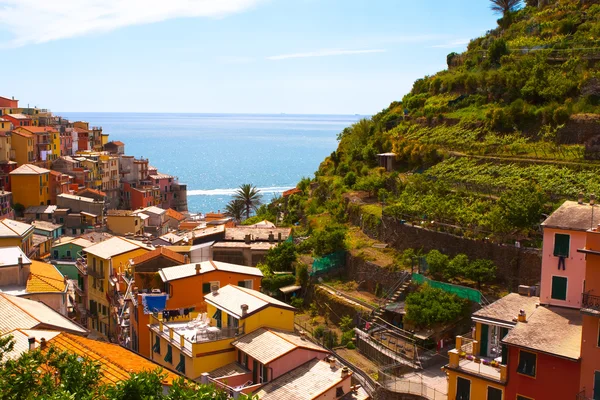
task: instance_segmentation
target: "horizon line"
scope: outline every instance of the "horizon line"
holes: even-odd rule
[[[55,116],[61,116],[62,113],[75,113],[98,114],[185,114],[208,115],[266,115],[277,116],[281,115],[298,116],[313,116],[317,115],[326,116],[359,116],[370,117],[376,114],[370,113],[366,114],[362,113],[350,113],[346,114],[334,113],[291,113],[257,112],[172,112],[134,111],[50,111]]]

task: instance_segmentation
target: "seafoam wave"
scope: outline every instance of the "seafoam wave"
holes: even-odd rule
[[[188,190],[187,193],[188,196],[233,196],[238,189],[239,188],[233,188],[231,189],[221,189],[199,190]],[[261,194],[280,194],[287,190],[294,188],[292,187],[268,187],[266,188],[258,188]]]

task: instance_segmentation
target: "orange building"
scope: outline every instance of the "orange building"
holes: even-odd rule
[[[221,287],[228,285],[235,285],[257,290],[261,288],[262,274],[258,268],[249,267],[212,261],[206,261],[200,263],[180,265],[161,269],[158,273],[165,287],[165,291],[168,296],[167,309],[177,309],[194,308],[194,312],[204,312],[208,309],[203,295],[211,293],[212,284]],[[148,327],[150,314],[144,314],[142,299],[143,295],[139,295],[132,303],[133,309],[130,309],[130,332],[131,348],[150,358],[150,337]]]
[[[0,96],[0,108],[18,108],[18,101],[20,100],[15,100],[14,97],[11,99],[3,97]]]
[[[581,311],[582,315],[581,366],[580,387],[580,399],[600,399],[600,231],[596,228],[587,232],[585,248],[577,251],[586,254],[586,267],[584,292],[582,296],[582,306]]]

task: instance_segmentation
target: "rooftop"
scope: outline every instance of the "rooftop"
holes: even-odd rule
[[[243,336],[231,344],[237,348],[247,354],[254,359],[265,365],[289,353],[294,350],[301,348],[328,353],[328,351],[306,339],[302,339],[298,334],[272,329],[261,328]]]
[[[29,344],[28,337],[34,337],[36,341],[35,343],[36,347],[39,347],[39,343],[42,338],[50,340],[61,333],[58,331],[27,329],[16,329],[10,332],[4,334],[7,335],[12,335],[14,346],[13,350],[4,355],[9,359],[16,359],[29,350]]]
[[[61,224],[55,224],[51,222],[47,221],[33,221],[32,224],[36,230],[37,229],[47,231],[53,231],[61,228],[64,226]]]
[[[228,285],[219,289],[217,293],[209,293],[204,296],[206,302],[224,311],[228,314],[239,318],[240,319],[245,318],[269,306],[280,308],[292,311],[296,309],[287,304],[254,290],[231,285]],[[243,317],[241,307],[243,304],[248,306],[247,314]]]
[[[591,211],[594,209],[599,207],[590,205],[585,203],[581,204],[575,201],[565,201],[562,205],[547,218],[541,225],[546,228],[552,228],[579,231],[585,231],[593,227],[597,227],[600,222],[600,210]]]
[[[31,231],[33,231],[33,226],[28,224],[13,220],[9,219],[0,220],[0,238],[23,237]]]
[[[115,236],[84,249],[85,252],[104,259],[139,249],[154,250],[154,248],[138,241],[130,240]]]
[[[252,235],[252,241],[268,241],[270,233],[274,235],[274,240],[277,241],[279,233],[281,233],[281,240],[286,240],[291,233],[291,228],[272,228],[250,227],[239,226],[234,228],[227,228],[225,234],[225,240],[236,241],[244,241],[247,234],[248,235]]]
[[[170,232],[158,237],[161,239],[169,243],[174,244],[181,242],[185,238],[182,236],[180,236],[172,232]]]
[[[31,206],[26,208],[24,212],[25,214],[29,214],[33,213],[38,214],[51,214],[55,212],[58,207],[55,205],[46,205],[42,206]]]
[[[257,228],[276,228],[276,225],[270,221],[266,220],[264,220],[262,221],[252,225],[248,225],[248,227]]]
[[[156,174],[152,174],[148,176],[152,179],[166,179],[173,178],[173,176],[166,174],[157,172]]]
[[[54,132],[58,132],[55,128],[51,127],[27,126],[23,127],[18,127],[32,133],[43,133]]]
[[[38,167],[32,164],[24,164],[9,173],[9,175],[39,175],[43,174],[48,173],[51,171],[49,170],[44,168]]]
[[[267,383],[254,393],[262,400],[311,400],[319,397],[326,391],[335,387],[340,384],[346,379],[351,379],[350,372],[346,377],[342,377],[341,371],[342,367],[339,364],[332,368],[328,362],[323,360],[313,359]]]
[[[144,208],[142,211],[147,214],[148,213],[154,214],[157,215],[163,215],[166,211],[166,210],[159,207],[153,206],[149,206],[151,207]]]
[[[31,118],[27,115],[19,113],[15,113],[17,114],[6,114],[6,116],[13,117],[11,118],[26,120]]]
[[[90,188],[86,188],[82,190],[78,192],[77,191],[77,195],[81,195],[83,193],[89,193],[100,196],[105,197],[108,195],[105,192],[98,190]]]
[[[160,247],[156,249],[145,253],[132,259],[131,262],[134,265],[138,265],[153,259],[160,257],[165,257],[182,264],[186,261],[184,256],[165,247]]]
[[[14,246],[9,247],[0,247],[0,268],[3,266],[13,266],[18,265],[18,260],[20,256],[24,264],[31,264],[32,261],[27,257],[20,247]]]
[[[113,144],[119,146],[123,146],[124,144],[123,142],[119,141],[113,141],[106,144]]]
[[[160,367],[160,366],[133,352],[123,347],[116,344],[107,343],[65,333],[61,333],[48,342],[59,350],[64,350],[90,359],[99,363],[102,374],[102,380],[106,383],[114,383],[128,379],[133,372],[152,371]],[[171,385],[173,381],[178,379],[180,376],[163,369],[167,376],[162,382],[165,385]]]
[[[56,330],[67,331],[82,334],[88,333],[86,329],[58,313],[43,303],[2,293],[0,293],[0,335],[19,328],[23,329],[46,328]]]
[[[519,314],[520,310],[524,310],[529,315],[536,309],[536,305],[539,304],[539,297],[531,296],[524,296],[517,293],[511,293],[476,312],[472,314],[473,320],[481,320],[503,324],[502,323],[512,326],[516,325],[516,319]]]
[[[221,249],[232,248],[249,248],[252,250],[263,250],[267,251],[272,248],[277,246],[277,243],[261,242],[251,242],[249,245],[244,242],[216,242],[213,246],[216,250],[217,248]]]
[[[185,220],[186,217],[181,213],[180,213],[177,211],[170,208],[166,210],[168,216],[175,219],[179,221],[181,221]]]
[[[209,372],[210,376],[215,379],[228,377],[250,373],[251,371],[247,369],[243,366],[236,362],[231,363],[226,365]]]
[[[54,265],[34,260],[30,267],[30,274],[27,281],[26,290],[29,293],[52,293],[50,292],[62,293],[66,291],[67,287],[64,276],[62,275]]]
[[[54,241],[53,248],[58,247],[67,244],[71,244],[82,247],[82,248],[86,248],[95,244],[95,243],[88,240],[82,237],[72,238],[74,237],[65,237],[63,236],[55,242]]]
[[[90,203],[95,203],[99,202],[97,201],[92,198],[68,194],[61,194],[56,197],[58,198],[63,198],[67,199],[80,201]]]
[[[518,323],[501,342],[574,360],[579,360],[581,352],[582,326],[582,316],[579,309],[571,309],[556,307],[543,307],[540,306],[531,313],[527,313],[527,323]]]
[[[199,274],[203,274],[218,270],[228,272],[262,277],[263,275],[258,268],[210,260],[197,263],[192,263],[159,269],[159,274],[163,282],[167,282],[190,277],[197,275],[196,266],[199,265],[200,269]],[[169,249],[164,246],[159,249]],[[167,250],[171,253],[176,253],[171,250]],[[179,257],[183,257],[181,254]]]

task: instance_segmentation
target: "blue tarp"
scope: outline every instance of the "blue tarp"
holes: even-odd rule
[[[144,308],[144,313],[147,314],[162,312],[166,307],[167,295],[165,294],[155,295],[144,295],[142,301]]]

